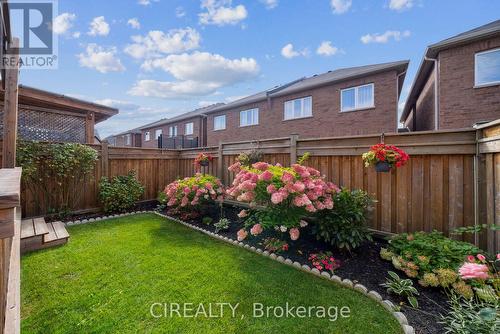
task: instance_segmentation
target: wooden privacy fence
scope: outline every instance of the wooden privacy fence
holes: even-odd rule
[[[500,122],[493,122],[477,129],[409,133],[330,138],[302,139],[294,135],[290,137],[247,142],[222,143],[218,146],[199,149],[167,150],[156,149],[113,147],[104,145],[90,145],[99,152],[99,160],[92,178],[85,184],[84,193],[78,206],[78,210],[94,210],[99,207],[98,198],[98,180],[103,176],[123,175],[134,169],[141,183],[145,186],[144,200],[155,199],[158,192],[164,189],[165,185],[179,177],[194,175],[193,160],[199,152],[213,154],[214,160],[204,172],[218,176],[226,185],[231,183],[234,176],[227,169],[241,152],[256,148],[263,152],[265,161],[287,166],[296,161],[297,157],[309,152],[311,156],[306,164],[319,170],[331,181],[342,187],[363,189],[378,199],[370,228],[387,233],[439,230],[448,235],[454,228],[479,224],[500,224]],[[408,152],[411,157],[408,165],[388,173],[376,173],[373,168],[365,168],[360,155],[382,140],[388,144],[394,144]],[[500,250],[500,232],[485,232],[479,235],[468,235],[464,238],[491,250]],[[23,213],[28,216],[45,214],[44,208],[37,208],[35,194],[23,191]]]

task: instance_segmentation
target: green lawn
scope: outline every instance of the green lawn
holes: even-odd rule
[[[27,333],[140,333],[144,332],[167,333],[401,333],[400,328],[395,319],[379,305],[365,296],[326,280],[318,278],[237,247],[213,239],[179,224],[151,214],[143,214],[82,225],[68,227],[71,239],[67,246],[36,252],[23,256],[21,277],[22,301],[22,332]],[[284,306],[287,302],[292,306],[313,306],[336,307],[348,306],[351,312],[348,318],[338,317],[336,321],[316,317],[296,318],[252,318],[253,303],[260,303],[266,306]],[[235,319],[227,306],[223,318],[206,318],[201,315],[196,318],[166,317],[155,318],[150,314],[152,303],[192,303],[196,308],[201,303],[208,308],[208,303],[238,303]],[[161,306],[154,306],[155,316],[163,312]],[[214,310],[211,315],[219,315]],[[334,319],[334,307],[331,314]]]

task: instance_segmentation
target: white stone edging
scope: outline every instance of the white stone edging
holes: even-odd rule
[[[188,227],[199,231],[214,238],[246,249],[262,256],[267,257],[278,262],[321,278],[326,279],[335,283],[354,290],[374,300],[391,313],[396,319],[403,330],[403,334],[415,334],[414,328],[408,324],[408,320],[404,314],[396,309],[395,305],[390,300],[384,300],[380,294],[373,290],[369,290],[363,285],[358,283],[354,284],[351,280],[342,278],[334,274],[332,275],[325,271],[320,271],[315,268],[311,269],[308,265],[303,265],[298,262],[293,262],[291,259],[280,256],[244,243],[209,231],[197,226],[158,212],[154,210],[142,210],[93,218],[66,222],[66,226],[70,226],[96,222],[103,220],[145,213],[152,213],[164,218],[174,221]]]

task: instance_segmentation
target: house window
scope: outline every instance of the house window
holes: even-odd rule
[[[193,129],[194,125],[193,122],[189,122],[191,123],[186,123],[185,126],[185,135],[193,135]]]
[[[240,125],[241,127],[245,126],[256,125],[259,123],[259,111],[258,107],[253,109],[245,110],[244,111],[240,111]]]
[[[475,85],[478,86],[496,84],[500,84],[500,48],[496,49],[482,52],[475,54]]]
[[[162,129],[156,129],[155,132],[155,137],[157,140],[160,136],[161,134],[162,136]]]
[[[374,84],[367,84],[369,85],[364,85],[341,90],[341,112],[350,111],[374,107]]]
[[[285,102],[285,108],[284,119],[287,120],[307,117],[312,116],[312,96],[291,100]]]
[[[144,136],[144,140],[146,141],[150,141],[150,131],[146,131],[148,132],[145,132]]]
[[[125,137],[125,145],[126,145],[130,146],[131,144],[131,134],[127,134]]]
[[[221,115],[219,116],[215,116],[214,119],[214,130],[222,130],[226,129],[226,115]]]
[[[169,129],[169,137],[176,137],[177,135],[177,126],[170,126]]]

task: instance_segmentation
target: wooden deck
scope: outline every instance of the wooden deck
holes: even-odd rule
[[[48,248],[66,244],[69,239],[69,234],[66,229],[64,223],[60,222],[61,221],[46,223],[44,218],[30,218],[21,221],[21,254],[36,250]]]

